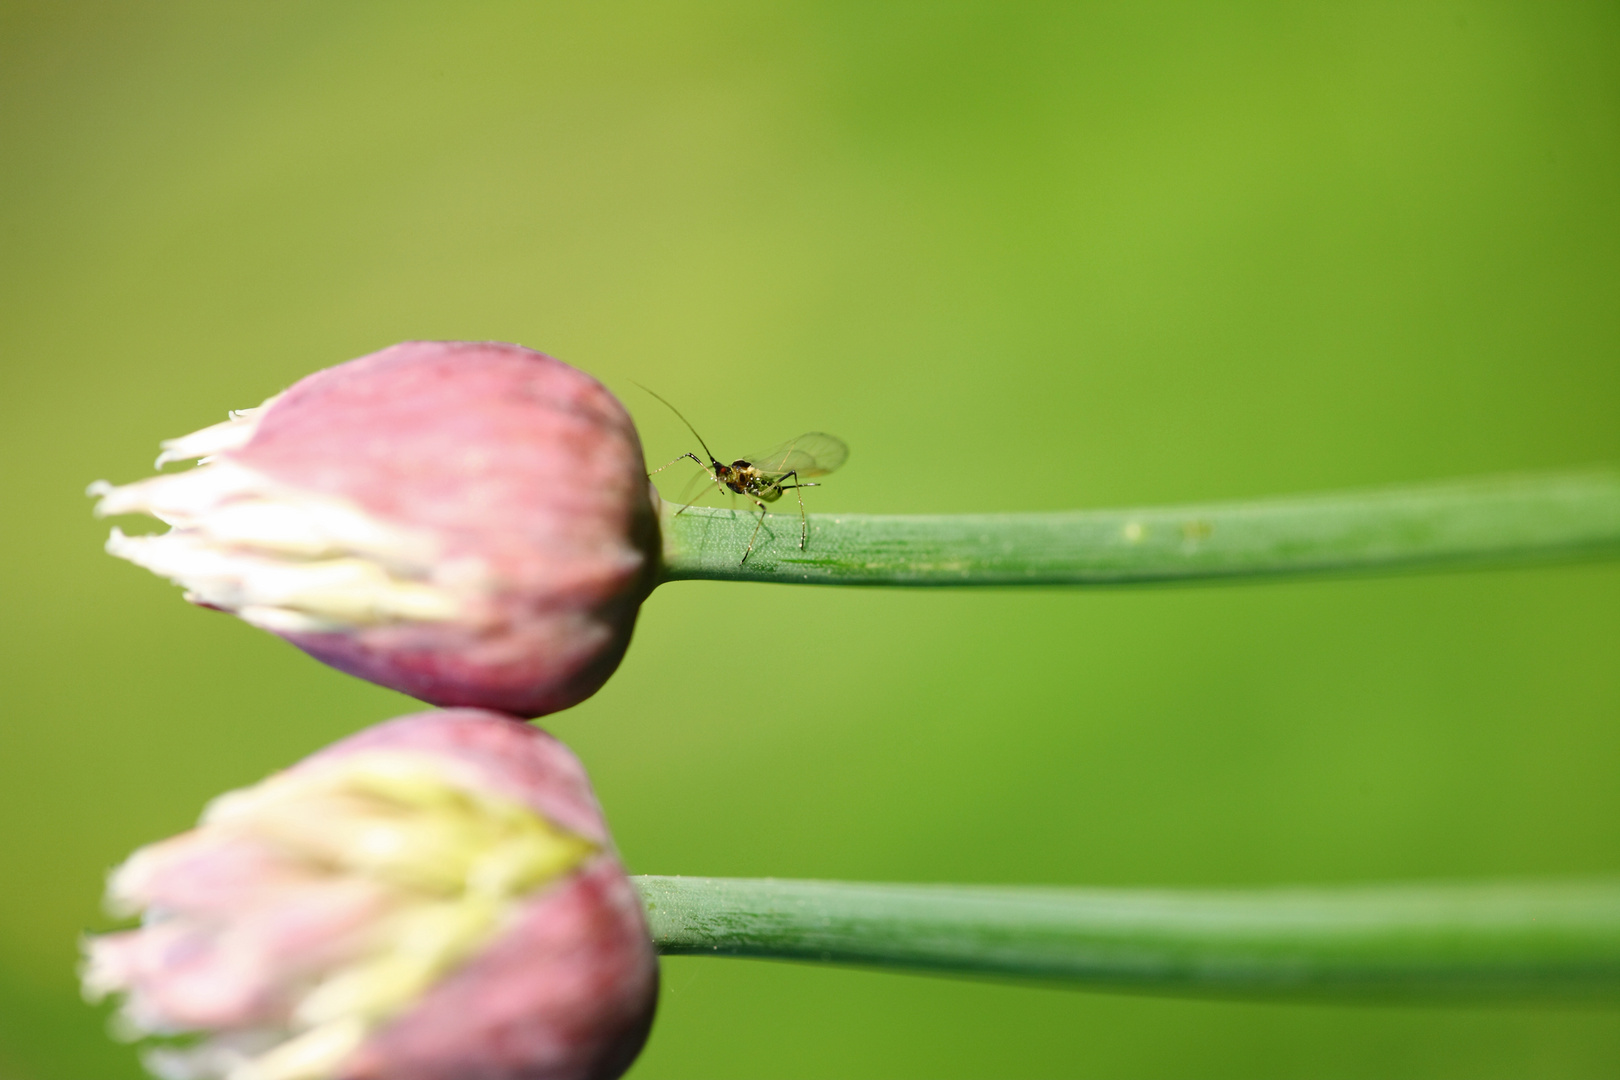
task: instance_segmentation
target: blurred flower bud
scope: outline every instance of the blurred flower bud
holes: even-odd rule
[[[436,704],[496,709],[533,717],[571,706],[596,691],[617,666],[657,570],[659,531],[638,437],[621,403],[596,380],[548,356],[517,346],[493,343],[410,342],[310,375],[257,408],[238,412],[225,422],[165,443],[157,464],[200,458],[200,466],[122,486],[94,483],[98,514],[150,513],[172,527],[166,534],[131,536],[114,529],[107,550],[183,585],[191,602],[236,614],[336,668]]]
[[[149,1048],[146,1066],[165,1080],[552,1080],[618,1077],[645,1042],[656,1000],[657,966],[637,895],[621,868],[583,768],[568,750],[544,732],[491,712],[456,710],[403,717],[359,733],[256,785],[215,799],[196,830],[138,850],[109,879],[109,905],[121,914],[143,914],[141,928],[89,939],[83,977],[87,996],[124,995],[117,1022],[130,1037],[190,1035],[190,1043]]]

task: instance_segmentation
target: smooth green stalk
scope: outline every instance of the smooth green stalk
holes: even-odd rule
[[[647,876],[636,878],[660,953],[741,956],[914,969],[938,973],[1060,981],[1073,987],[1185,995],[1434,999],[1505,997],[1522,1000],[1620,996],[1620,882],[1206,891],[973,887]]]
[[[810,515],[808,547],[801,552],[798,514],[771,514],[744,563],[743,558],[758,515],[698,507],[665,511],[665,580],[700,579],[916,586],[1098,584],[1170,581],[1620,555],[1620,473],[1608,471],[1517,476],[1348,493],[1138,509],[983,515]]]

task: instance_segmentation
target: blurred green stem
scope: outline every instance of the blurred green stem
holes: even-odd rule
[[[913,969],[944,973],[1060,981],[1074,987],[1156,993],[1240,996],[1405,999],[1614,997],[1620,989],[1620,883],[1459,885],[1212,891],[973,887],[647,876],[633,879],[642,894],[657,947],[664,954],[746,956]]]
[[[1137,509],[982,515],[811,515],[808,547],[800,552],[797,514],[772,514],[745,563],[742,558],[758,515],[740,511],[665,506],[665,580],[699,579],[917,586],[1099,584],[1251,577],[1348,570],[1384,570],[1476,562],[1620,555],[1620,473],[1607,471],[1514,476],[1347,493]]]

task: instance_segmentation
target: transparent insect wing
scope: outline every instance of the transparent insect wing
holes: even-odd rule
[[[769,450],[743,458],[762,473],[780,476],[794,471],[800,479],[828,474],[839,468],[848,457],[848,447],[840,438],[823,432],[808,432]]]
[[[708,495],[715,493],[715,484],[711,475],[706,471],[697,471],[680,486],[675,502],[680,505],[691,505],[702,500]]]

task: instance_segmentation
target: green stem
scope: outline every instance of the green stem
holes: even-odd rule
[[[665,580],[702,579],[880,585],[1006,585],[1107,584],[1264,576],[1350,570],[1384,570],[1450,564],[1620,555],[1620,473],[1605,471],[1515,476],[1358,492],[1155,508],[988,515],[811,515],[807,549],[799,550],[800,524],[796,514],[770,514],[745,562],[743,556],[758,517],[752,513],[711,509],[665,510]]]
[[[647,876],[633,879],[642,893],[655,942],[664,954],[748,956],[1060,981],[1078,987],[1157,993],[1237,996],[1435,999],[1482,997],[1529,999],[1615,996],[1620,989],[1620,882],[1203,891],[973,887]]]

